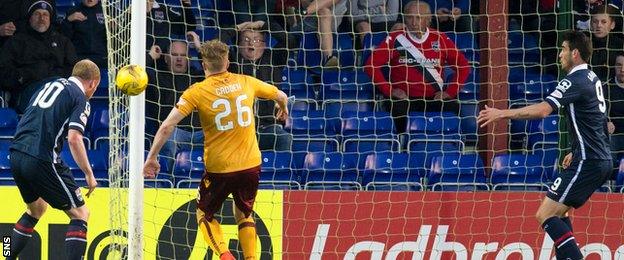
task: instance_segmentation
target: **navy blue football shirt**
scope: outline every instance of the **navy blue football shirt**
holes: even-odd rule
[[[61,163],[59,155],[69,128],[84,133],[88,117],[90,113],[90,107],[85,94],[84,88],[79,80],[71,76],[69,79],[60,78],[47,83],[31,98],[30,103],[19,123],[17,129],[11,149],[14,149],[48,162]]]
[[[546,99],[555,111],[565,106],[571,147],[574,161],[590,159],[599,159],[610,160],[609,136],[607,130],[607,108],[605,99],[602,90],[603,90],[601,82],[594,72],[588,69],[588,64],[583,64],[575,67],[570,71],[566,77],[559,82],[556,88]]]

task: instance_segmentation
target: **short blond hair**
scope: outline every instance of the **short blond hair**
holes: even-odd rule
[[[205,64],[207,70],[211,72],[218,72],[224,69],[229,62],[228,58],[229,52],[228,46],[224,43],[220,41],[215,39],[215,40],[208,41],[202,44],[200,51],[202,58],[202,60]]]
[[[74,65],[72,72],[72,76],[77,77],[83,80],[95,80],[100,79],[100,72],[98,67],[95,63],[88,59],[84,59],[79,61]]]

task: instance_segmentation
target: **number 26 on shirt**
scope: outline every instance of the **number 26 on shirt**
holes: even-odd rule
[[[222,106],[226,109],[222,112],[218,113],[215,117],[215,123],[218,131],[223,131],[232,130],[234,126],[232,121],[223,122],[225,117],[226,117],[232,113],[232,110],[230,101],[226,99],[216,99],[212,104],[212,109],[218,109]],[[244,127],[251,125],[252,121],[252,111],[249,106],[245,106],[242,102],[248,98],[247,95],[244,94],[237,97],[235,107],[237,115],[237,122],[239,126]]]

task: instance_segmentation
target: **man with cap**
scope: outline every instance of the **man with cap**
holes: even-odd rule
[[[8,91],[12,94],[8,105],[19,113],[23,113],[28,104],[31,97],[42,81],[46,81],[54,77],[69,77],[73,66],[77,61],[77,56],[73,45],[69,39],[51,28],[51,20],[55,10],[49,2],[41,0],[33,3],[28,7],[27,12],[29,19],[27,29],[18,32],[5,43],[0,53],[0,89]]]

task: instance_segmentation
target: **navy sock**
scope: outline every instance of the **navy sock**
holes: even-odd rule
[[[573,229],[572,224],[570,218],[566,216],[567,217],[562,217],[561,220],[569,227],[570,231],[574,232],[573,231]]]
[[[569,227],[561,218],[555,216],[546,220],[542,225],[543,228],[549,235],[554,242],[554,244],[557,256],[557,259],[570,260],[579,260],[584,258]]]
[[[567,217],[562,217],[561,220],[569,227],[570,231],[574,232],[573,231],[573,229],[572,224],[570,218],[566,216]],[[557,250],[556,253],[557,260],[558,259],[566,259],[564,258],[559,254]]]
[[[78,219],[72,219],[69,224],[66,235],[65,244],[66,253],[67,259],[72,260],[82,260],[86,250],[87,240],[87,224],[85,221]]]
[[[31,216],[26,213],[24,213],[15,225],[11,237],[11,256],[6,259],[17,259],[18,254],[22,251],[27,244],[32,235],[34,228],[38,221],[39,220]]]

